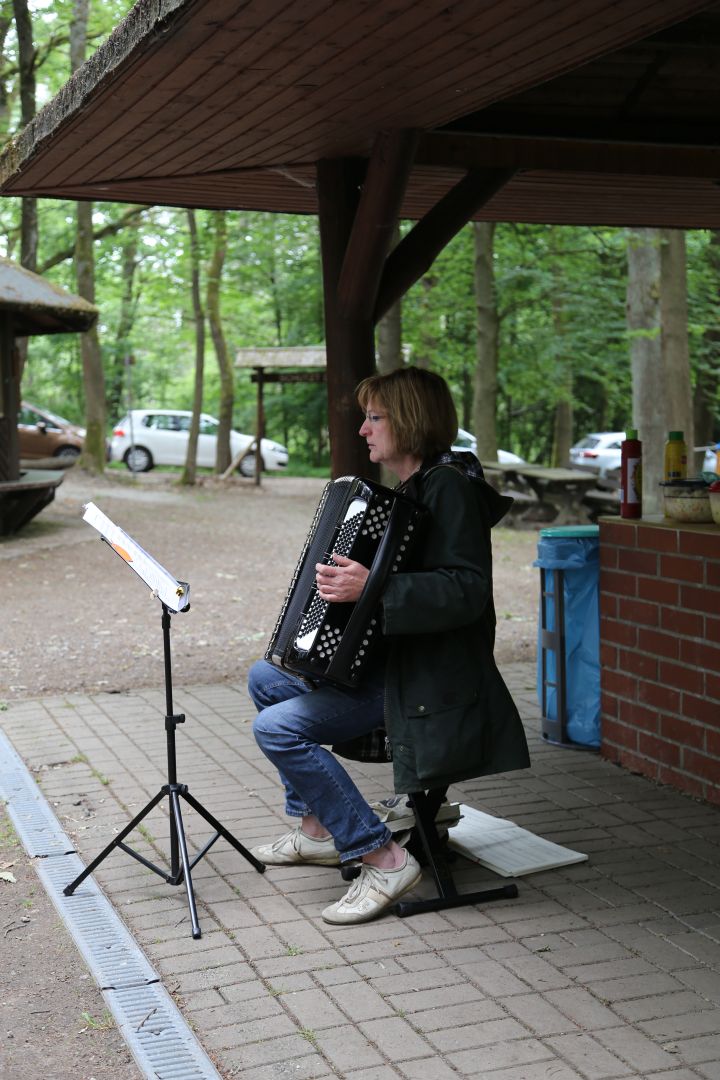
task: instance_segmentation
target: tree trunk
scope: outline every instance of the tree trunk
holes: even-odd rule
[[[490,462],[497,461],[498,454],[496,420],[498,385],[498,333],[499,329],[493,261],[495,223],[475,222],[473,226],[474,242],[474,283],[475,287],[477,360],[474,379],[473,406],[473,427],[477,442],[477,453],[480,460]]]
[[[104,373],[97,326],[93,327],[80,336],[83,368],[87,433],[81,460],[82,466],[92,472],[103,473],[106,459],[106,441],[105,432],[106,422]],[[95,304],[95,282],[93,241],[92,202],[77,203],[76,215],[77,221],[75,264],[78,293],[91,303]],[[82,63],[85,55],[89,0],[74,0],[72,21],[70,27],[70,51],[71,69],[73,73]]]
[[[13,0],[13,7],[18,45],[18,57],[20,81],[21,120],[23,128],[34,119],[36,111],[36,85],[35,72],[36,52],[34,47],[32,18],[28,6],[27,0]],[[21,229],[20,262],[24,268],[35,271],[37,267],[38,232],[37,199],[25,197],[21,201]],[[29,342],[27,338],[17,339],[17,354],[19,362],[19,374],[20,380],[27,360]]]
[[[107,410],[110,417],[118,417],[122,414],[127,360],[132,350],[130,337],[133,326],[137,299],[134,294],[135,273],[137,266],[137,248],[138,240],[137,221],[129,227],[123,239],[122,252],[122,288],[120,312],[112,368],[109,374],[107,393]],[[131,401],[127,407],[132,408]]]
[[[720,438],[720,430],[716,431],[716,420],[718,393],[720,382],[720,331],[715,325],[705,329],[704,336],[708,355],[704,357],[697,370],[694,398],[694,429],[697,445],[708,445],[714,442],[716,434]],[[716,282],[720,282],[720,230],[713,230],[710,235],[709,262]]]
[[[661,279],[660,230],[643,227],[630,233],[628,247],[627,321],[630,343],[633,413],[631,426],[637,428],[643,444],[642,483],[643,515],[659,513],[660,503],[658,483],[662,478],[664,444],[666,437],[666,395],[664,381],[660,301]]]
[[[206,302],[209,324],[220,375],[219,429],[218,434],[216,464],[215,469],[217,473],[223,473],[228,467],[232,459],[230,441],[234,403],[234,382],[232,366],[222,326],[220,307],[220,295],[222,275],[227,250],[227,220],[225,211],[214,211],[211,216],[214,233],[214,246],[208,271]]]
[[[661,232],[661,312],[663,363],[665,380],[666,424],[668,430],[683,430],[688,452],[688,475],[695,475],[696,471],[693,452],[694,442],[694,431],[688,333],[686,245],[684,231],[664,228]]]
[[[200,416],[202,409],[204,370],[205,324],[204,312],[202,306],[200,284],[200,255],[196,220],[194,210],[188,208],[187,216],[190,240],[191,290],[195,329],[195,372],[193,408],[186,461],[180,479],[181,484],[192,486],[196,479],[196,463]]]
[[[552,297],[552,314],[556,344],[556,361],[558,369],[556,378],[557,400],[555,409],[551,465],[555,467],[567,467],[573,439],[574,413],[573,405],[574,389],[574,374],[572,360],[567,354],[566,335],[566,322],[561,299],[559,267],[554,269],[555,284]]]

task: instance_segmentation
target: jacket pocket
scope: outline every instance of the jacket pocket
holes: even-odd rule
[[[435,780],[447,781],[447,777],[465,777],[479,774],[487,758],[485,725],[481,721],[477,703],[478,694],[474,694],[469,700],[433,706],[432,711],[420,705],[409,711],[410,726],[417,776],[425,784],[430,784]]]

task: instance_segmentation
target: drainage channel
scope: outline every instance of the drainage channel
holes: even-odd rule
[[[0,730],[0,794],[12,823],[28,854],[36,859],[36,870],[46,890],[98,984],[109,1008],[139,1067],[150,1080],[220,1080],[220,1075],[163,986],[157,974],[103,893],[90,877],[84,880],[72,896],[63,896],[63,888],[82,872],[83,864],[27,768],[5,735]]]

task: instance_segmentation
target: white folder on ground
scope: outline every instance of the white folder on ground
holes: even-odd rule
[[[471,860],[477,862],[500,875],[508,877],[519,876],[585,861],[588,856],[539,837],[510,821],[495,817],[463,804],[459,822],[449,830],[449,846]]]

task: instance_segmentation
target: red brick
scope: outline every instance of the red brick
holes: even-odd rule
[[[608,618],[604,618],[601,623],[601,640],[631,647],[636,645],[638,634],[638,629],[633,624],[619,621]]]
[[[649,760],[640,754],[620,747],[618,748],[610,747],[611,755],[606,755],[603,747],[603,756],[608,756],[613,761],[634,773],[655,779],[657,778],[659,766],[656,762]]]
[[[699,721],[712,727],[720,727],[720,709],[716,703],[708,700],[702,696],[695,696],[690,693],[683,693],[682,698],[682,704],[681,715]]]
[[[680,602],[682,607],[690,610],[699,611],[714,615],[720,610],[720,591],[713,589],[701,588],[689,585],[681,587]]]
[[[657,656],[661,656],[672,659],[677,659],[679,655],[680,642],[677,636],[642,627],[638,629],[637,647],[644,652]]]
[[[619,670],[632,673],[643,679],[658,682],[658,661],[656,657],[625,649],[619,649],[618,656],[618,666]]]
[[[705,617],[701,614],[685,612],[679,609],[663,607],[660,618],[662,629],[689,637],[703,637],[705,632]]]
[[[711,757],[688,748],[684,751],[683,762],[683,766],[686,770],[694,775],[709,781],[715,784],[720,783],[720,759]]]
[[[655,761],[661,762],[666,765],[676,766],[680,764],[680,747],[675,743],[658,738],[653,735],[640,731],[638,746],[639,751]]]
[[[676,552],[678,546],[677,533],[676,529],[639,525],[637,535],[637,548],[642,549],[650,549],[665,552]]]
[[[618,600],[616,596],[601,591],[599,598],[599,611],[601,616],[608,616],[612,618],[616,617],[617,613]]]
[[[697,555],[711,559],[720,560],[720,531],[695,531],[679,530],[679,550],[682,554]]]
[[[653,683],[641,682],[638,686],[637,701],[656,708],[663,712],[680,713],[681,696],[678,691],[665,685],[661,686]]]
[[[708,642],[720,644],[720,618],[714,618],[707,616],[705,622],[705,637]]]
[[[636,528],[635,524],[625,521],[614,521],[612,522],[601,522],[599,526],[599,532],[600,548],[605,544],[613,544],[624,548],[636,546]]]
[[[664,715],[660,719],[659,732],[663,738],[670,739],[680,744],[704,750],[706,742],[706,729],[698,724],[676,717]]]
[[[720,675],[716,675],[712,673],[706,672],[705,675],[705,695],[710,698],[713,698],[720,702]]]
[[[697,798],[703,798],[705,795],[705,785],[702,781],[690,776],[683,772],[665,766],[661,766],[657,779],[662,783],[673,787]]]
[[[639,577],[637,584],[637,595],[639,599],[652,601],[656,603],[667,605],[677,605],[679,598],[679,586],[676,582],[655,578],[647,578]]]
[[[708,755],[717,758],[720,763],[720,730],[699,729],[705,732],[706,737],[705,748]]]
[[[618,564],[618,548],[613,546],[601,546],[599,550],[599,562],[601,569],[615,569]]]
[[[702,694],[704,686],[704,676],[701,670],[666,661],[660,661],[659,680],[665,687]],[[668,706],[669,711],[674,711]]]
[[[683,639],[680,643],[680,660],[692,666],[704,668],[710,671],[720,671],[720,648],[700,641]]]
[[[701,560],[672,555],[661,555],[660,560],[660,575],[663,580],[672,579],[700,584],[704,582],[704,565]]]
[[[633,750],[637,750],[638,737],[639,733],[637,730],[607,718],[603,718],[602,725],[602,740],[607,742]]]
[[[617,650],[615,646],[601,641],[599,655],[601,668],[605,668],[613,670],[617,667]]]
[[[599,588],[601,593],[613,593],[623,596],[633,596],[637,595],[637,582],[635,574],[623,573],[618,571],[601,568],[599,575]]]
[[[614,695],[604,692],[601,688],[601,712],[604,717],[617,717],[619,709],[618,700]],[[602,669],[601,671],[601,684],[602,682]]]
[[[637,696],[637,680],[633,677],[617,672],[604,670],[602,673],[603,688],[609,693],[632,700],[636,700]]]
[[[710,561],[706,565],[706,585],[713,587],[720,588],[720,562]]]
[[[650,626],[657,626],[659,622],[659,611],[657,605],[651,603],[629,598],[620,598],[618,604],[618,614],[620,618],[628,621]]]
[[[630,549],[619,549],[617,568],[622,571],[633,572],[640,574],[651,576],[657,576],[658,558],[657,554],[653,552],[641,551]]]
[[[622,700],[619,703],[619,718],[621,722],[631,727],[656,734],[659,729],[659,715],[657,711],[635,703]]]

